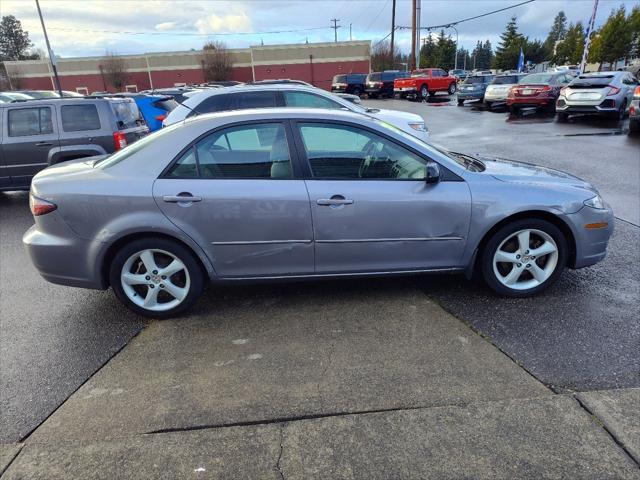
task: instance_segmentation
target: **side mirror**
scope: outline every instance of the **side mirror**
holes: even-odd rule
[[[426,177],[425,179],[427,184],[439,183],[441,174],[439,166],[437,163],[431,161],[427,163],[426,168]]]

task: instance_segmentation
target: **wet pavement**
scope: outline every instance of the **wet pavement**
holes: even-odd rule
[[[381,285],[392,293],[403,286],[417,287],[494,344],[542,382],[558,391],[640,386],[640,370],[637,353],[640,344],[639,263],[628,252],[639,252],[640,196],[640,139],[625,136],[625,124],[582,118],[561,125],[546,117],[534,114],[511,120],[505,112],[487,112],[472,105],[460,107],[438,98],[429,105],[398,100],[364,101],[366,105],[415,111],[424,116],[435,141],[461,151],[482,153],[560,168],[593,182],[612,206],[619,220],[607,260],[594,267],[576,272],[568,271],[551,291],[539,298],[516,301],[496,297],[485,288],[458,277],[422,277],[413,279],[358,282],[362,289]],[[50,285],[37,275],[21,247],[21,236],[31,223],[26,194],[0,194],[0,439],[0,443],[18,442],[41,423],[143,328],[146,322],[122,308],[111,292],[95,292]],[[275,301],[293,302],[302,289],[310,294],[331,295],[332,289],[349,292],[344,281],[293,286],[289,284],[259,287],[236,287],[230,297],[262,295]],[[208,319],[207,308],[226,300],[219,290],[210,289],[196,308],[196,315]],[[379,388],[395,388],[392,378]],[[327,328],[319,318],[313,329]],[[311,395],[314,408],[320,397]],[[342,369],[346,366],[335,363],[331,368]],[[355,299],[359,292],[351,290]]]

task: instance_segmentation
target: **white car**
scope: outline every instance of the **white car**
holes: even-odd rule
[[[243,85],[206,90],[193,94],[166,117],[163,122],[163,126],[172,125],[194,115],[232,110],[256,108],[283,107],[319,108],[354,111],[384,121],[424,141],[429,141],[429,132],[422,117],[416,114],[396,110],[374,109],[353,103],[345,99],[317,88],[294,84],[272,84],[268,85]]]

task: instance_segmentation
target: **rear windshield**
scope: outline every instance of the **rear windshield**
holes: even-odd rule
[[[381,73],[371,73],[373,74],[369,74],[367,78],[367,81],[380,81],[381,79]]]
[[[333,83],[346,83],[346,75],[335,75],[333,79]]]
[[[140,112],[135,102],[131,101],[132,102],[111,102],[111,108],[116,118],[117,125],[119,130],[122,130],[136,127],[140,125],[142,120]]]
[[[479,76],[474,76],[476,77],[467,77],[467,79],[462,83],[467,85],[470,84],[482,84],[483,82],[483,77]]]
[[[528,75],[521,79],[519,83],[526,84],[543,84],[548,83],[553,79],[554,74],[541,73],[535,74]]]
[[[157,108],[170,112],[176,108],[179,104],[176,100],[172,98],[167,98],[169,99],[161,99],[153,102],[152,105]]]
[[[518,83],[519,76],[515,75],[509,75],[507,76],[501,76],[494,78],[492,82],[491,83],[495,85],[508,84],[514,84]]]
[[[608,86],[611,82],[614,77],[613,75],[604,75],[600,76],[581,76],[574,80],[571,84],[571,88],[600,88]]]
[[[59,94],[55,92],[51,91],[33,91],[26,94],[30,96],[31,97],[36,99],[55,98],[59,98]]]

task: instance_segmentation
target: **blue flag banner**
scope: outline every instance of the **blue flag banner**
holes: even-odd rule
[[[518,72],[523,72],[524,68],[524,56],[522,48],[521,47],[520,51],[517,68]]]

